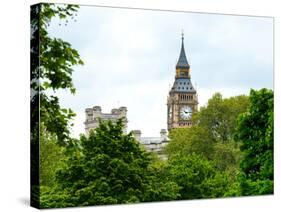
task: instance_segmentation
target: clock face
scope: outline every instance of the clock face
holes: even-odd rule
[[[182,108],[181,106],[180,113],[180,117],[185,120],[189,120],[191,118],[192,114],[192,109],[188,106],[183,106]]]

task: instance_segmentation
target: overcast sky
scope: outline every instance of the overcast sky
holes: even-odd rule
[[[220,92],[225,97],[242,94],[249,94],[250,88],[258,89],[263,87],[273,88],[273,18],[192,13],[106,8],[87,6],[81,6],[75,21],[70,19],[66,27],[62,21],[54,20],[48,29],[51,36],[58,37],[71,43],[73,47],[78,50],[86,65],[74,67],[73,82],[78,91],[74,96],[64,91],[58,93],[62,106],[73,109],[78,114],[74,121],[73,135],[77,136],[84,132],[85,108],[101,105],[103,112],[109,113],[113,107],[127,106],[128,112],[128,130],[140,129],[144,136],[158,136],[161,128],[167,129],[166,118],[166,104],[169,87],[173,84],[175,73],[175,66],[179,56],[181,44],[181,31],[184,30],[185,40],[185,47],[187,58],[191,67],[191,80],[197,89],[200,107],[205,105],[210,97],[216,92]]]

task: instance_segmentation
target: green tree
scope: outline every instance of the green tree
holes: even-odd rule
[[[77,51],[69,43],[57,38],[50,37],[48,33],[48,26],[52,19],[56,17],[67,22],[69,18],[73,18],[77,12],[78,6],[74,5],[53,4],[43,3],[31,6],[31,37],[30,41],[31,47],[30,56],[31,69],[30,73],[31,87],[31,99],[30,103],[31,109],[31,206],[40,207],[39,201],[40,191],[39,157],[40,151],[46,151],[40,148],[40,124],[44,125],[48,134],[55,136],[55,140],[58,144],[63,146],[71,144],[70,130],[71,120],[75,115],[71,109],[65,109],[60,107],[59,100],[54,91],[61,89],[67,89],[74,93],[75,89],[72,80],[73,66],[84,64]]]
[[[239,173],[239,164],[241,157],[241,155],[238,143],[234,141],[236,122],[237,117],[242,113],[246,111],[249,104],[248,96],[238,96],[227,98],[222,98],[221,94],[217,93],[207,102],[209,103],[205,106],[200,108],[200,110],[193,115],[193,124],[191,128],[173,129],[169,135],[170,141],[166,147],[166,153],[168,154],[169,160],[173,160],[174,156],[180,155],[183,157],[188,157],[195,154],[198,160],[199,160],[208,167],[212,177],[205,176],[201,183],[199,183],[199,188],[194,194],[194,196],[190,196],[190,188],[185,191],[182,190],[181,196],[185,198],[201,198],[231,196],[238,196],[240,193],[239,186],[237,182],[237,177]],[[177,182],[179,186],[183,186],[182,183]],[[189,169],[189,173],[193,173],[193,171]],[[190,183],[192,183],[192,179],[190,179]],[[184,182],[185,178],[182,179]]]
[[[238,163],[240,159],[240,153],[238,144],[234,140],[236,121],[237,117],[242,113],[246,111],[249,104],[247,96],[237,96],[223,99],[220,93],[215,93],[206,106],[200,108],[200,111],[194,114],[193,119],[193,126],[189,128],[177,129],[172,129],[169,135],[170,141],[166,148],[167,155],[171,155],[180,153],[189,155],[187,154],[195,153],[215,162],[215,166],[220,172],[230,168],[234,173],[238,167]]]
[[[223,142],[225,143],[233,140],[233,136],[235,132],[236,120],[238,115],[246,111],[249,104],[248,97],[244,95],[237,96],[228,98],[222,98],[222,95],[219,93],[215,93],[208,101],[207,105],[200,108],[200,111],[194,115],[193,120],[194,124],[204,127],[204,129],[208,131],[211,140],[217,142]]]
[[[213,140],[209,138],[211,136],[208,130],[207,130],[203,127],[195,125],[190,128],[182,128],[174,129],[170,131],[169,136],[170,140],[165,150],[169,157],[175,154],[184,154],[188,155],[194,153],[203,156],[207,159],[211,159],[214,151],[214,147]]]
[[[75,115],[71,109],[65,109],[60,107],[59,101],[58,97],[51,93],[50,91],[54,92],[60,89],[69,89],[74,95],[75,91],[72,79],[73,66],[78,65],[82,65],[83,63],[77,50],[72,48],[71,44],[59,38],[50,37],[48,33],[48,28],[49,24],[53,18],[57,17],[63,20],[67,21],[68,18],[73,18],[77,12],[78,6],[76,5],[59,5],[46,3],[33,6],[31,10],[31,68],[31,87],[32,91],[31,108],[32,106],[31,117],[32,120],[37,120],[39,116],[39,100],[40,102],[40,122],[44,123],[47,131],[58,137],[57,141],[63,145],[70,143],[70,121]],[[37,137],[39,131],[36,127],[32,127],[33,131],[32,132],[33,137]]]
[[[273,108],[273,102],[274,98],[272,90],[264,89],[258,90],[260,91],[251,90],[250,95],[250,106],[248,111],[240,115],[238,121],[236,139],[237,141],[242,142],[240,148],[243,154],[243,158],[240,164],[240,168],[242,173],[240,177],[240,184],[242,195],[273,194],[273,119],[274,115]]]
[[[62,165],[62,161],[66,158],[65,153],[65,148],[57,144],[56,137],[48,132],[47,133],[46,129],[42,123],[40,126],[40,186],[48,186],[53,187],[55,184],[55,174],[57,169]]]
[[[171,179],[177,183],[181,187],[180,192],[180,199],[198,199],[203,198],[222,197],[227,190],[229,185],[227,175],[216,171],[211,162],[200,156],[193,153],[189,155],[176,154],[172,156],[168,162],[169,171]]]
[[[164,178],[157,178],[162,175],[161,171],[152,165],[153,159],[150,154],[141,148],[139,144],[132,135],[123,133],[123,124],[120,119],[117,123],[107,122],[101,122],[98,128],[90,132],[89,136],[81,136],[80,140],[81,150],[75,154],[70,155],[65,164],[57,173],[57,184],[58,182],[57,192],[53,190],[47,190],[42,197],[42,207],[56,207],[93,205],[126,203],[177,199],[179,188],[176,183]]]

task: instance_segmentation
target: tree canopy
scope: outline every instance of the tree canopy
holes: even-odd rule
[[[171,130],[169,135],[170,141],[166,148],[167,155],[171,155],[180,153],[185,154],[190,154],[195,153],[207,159],[215,162],[218,169],[222,171],[227,169],[238,168],[238,162],[240,158],[240,153],[238,145],[234,140],[236,121],[237,117],[242,113],[246,111],[249,104],[247,95],[238,96],[227,98],[222,98],[222,94],[216,93],[208,102],[206,106],[200,108],[200,111],[194,114],[192,121],[193,123],[192,127],[175,129]]]
[[[45,125],[41,124],[40,129],[40,156],[39,160],[40,166],[40,185],[43,186],[53,186],[55,183],[55,173],[57,168],[61,166],[62,162],[62,160],[66,158],[65,152],[65,148],[57,144],[57,138],[53,135],[46,131]]]
[[[228,98],[223,98],[220,93],[215,93],[208,101],[207,105],[200,108],[200,111],[194,115],[193,120],[194,124],[204,128],[204,130],[207,130],[209,134],[211,140],[215,142],[228,142],[233,140],[233,136],[235,131],[236,121],[239,114],[245,112],[249,104],[248,97],[244,95],[237,96]]]
[[[95,130],[90,131],[89,135],[83,135],[76,141],[78,145],[60,161],[55,173],[54,187],[42,186],[41,191],[41,207],[46,208],[109,204],[133,203],[138,202],[209,198],[264,194],[269,192],[273,182],[270,177],[270,170],[273,166],[267,166],[273,158],[267,156],[272,152],[271,146],[266,145],[273,142],[271,130],[273,126],[271,120],[274,114],[270,110],[270,97],[259,97],[261,91],[252,91],[248,102],[248,97],[231,97],[231,101],[238,101],[237,104],[227,104],[226,111],[238,118],[238,122],[230,122],[229,130],[225,140],[215,138],[211,130],[207,130],[207,125],[198,118],[208,120],[198,111],[196,119],[196,123],[190,128],[172,130],[170,134],[170,141],[167,147],[168,160],[161,160],[145,150],[135,139],[131,133],[124,135],[122,119],[115,123],[108,121],[101,122]],[[262,138],[249,135],[245,123],[251,123],[249,114],[253,115],[257,111],[265,115],[255,115],[254,117],[263,120],[255,122],[267,124],[263,131],[263,140],[257,140],[264,144],[257,146],[253,143],[244,139]],[[247,162],[251,162],[255,158],[260,165],[260,173],[249,171],[248,176],[244,168]],[[255,109],[266,100],[268,100],[267,109]],[[259,150],[258,154],[254,153],[249,154],[248,148],[249,142],[253,145],[250,149]],[[260,126],[256,128],[252,124],[248,130],[256,135],[253,129],[258,130]],[[215,104],[219,106],[230,99],[223,99]],[[246,106],[241,109],[239,101],[244,102]],[[268,147],[270,147],[265,154],[260,154]],[[245,156],[255,156],[259,156],[249,159]],[[208,104],[203,111],[208,112]],[[227,119],[236,119],[228,115]],[[212,123],[211,117],[206,123]],[[236,109],[238,104],[240,109]]]
[[[187,157],[191,162],[187,167],[192,168],[194,165],[196,168],[189,170],[190,174],[196,174],[196,169],[198,170],[197,174],[201,176],[201,182],[198,184],[195,179],[189,179],[187,183],[194,185],[197,191],[193,191],[193,189],[185,185],[186,190],[180,195],[186,198],[204,198],[222,196],[235,196],[240,195],[239,185],[237,183],[241,155],[238,143],[234,141],[235,132],[238,117],[240,113],[246,112],[249,104],[248,97],[243,95],[227,98],[222,98],[222,94],[216,93],[208,102],[206,106],[200,108],[200,110],[193,115],[192,119],[193,125],[189,128],[172,129],[169,135],[170,140],[166,148],[166,152],[169,158],[169,162],[177,159],[179,163],[182,167],[178,169],[179,173],[181,169],[186,170],[183,166]],[[206,168],[200,168],[199,164],[190,165],[195,162],[204,164]],[[204,174],[205,170],[209,170],[208,174]],[[181,179],[187,179],[186,176]]]
[[[47,171],[52,165],[54,169],[56,163],[48,154],[57,154],[58,152],[48,152],[48,148],[58,150],[57,143],[61,146],[71,146],[73,140],[70,135],[71,121],[75,114],[71,109],[65,109],[60,106],[59,98],[54,94],[58,89],[70,90],[74,95],[75,91],[72,78],[73,66],[83,64],[78,51],[72,48],[71,44],[59,38],[55,38],[50,36],[47,29],[52,19],[56,17],[67,22],[69,18],[73,18],[77,12],[78,6],[76,5],[42,3],[31,6],[31,37],[30,41],[31,47],[30,53],[31,55],[30,59],[31,67],[30,76],[31,98],[30,102],[31,110],[31,204],[40,208],[39,200],[40,192],[39,185],[51,184],[54,175],[52,171]],[[45,159],[40,161],[40,156]]]
[[[273,90],[262,89],[258,91],[251,90],[250,95],[250,105],[248,111],[240,115],[238,119],[236,140],[241,143],[240,149],[241,149],[243,156],[240,166],[242,174],[240,178],[242,195],[265,194],[269,194],[273,193],[273,121]]]
[[[184,155],[180,154],[174,155],[168,160],[169,171],[171,179],[177,183],[181,187],[180,192],[180,199],[198,199],[203,198],[222,197],[227,189],[229,182],[227,176],[222,173],[216,171],[211,161],[208,160],[194,153],[188,155]]]
[[[58,185],[56,189],[58,194],[56,199],[53,191],[47,190],[42,197],[42,207],[63,207],[75,205],[78,206],[90,205],[111,204],[137,202],[154,201],[176,199],[179,195],[178,193],[179,187],[176,183],[164,178],[158,178],[161,174],[157,172],[157,168],[152,166],[153,158],[150,153],[146,152],[134,138],[131,134],[124,134],[122,128],[123,128],[122,119],[116,123],[108,122],[101,122],[99,126],[95,131],[91,131],[89,136],[81,136],[80,140],[81,149],[66,160],[64,165],[57,171],[56,177]],[[64,191],[62,196],[59,192]]]
[[[63,20],[68,21],[67,19],[74,17],[79,7],[76,5],[60,5],[47,3],[33,6],[31,10],[31,83],[31,87],[33,94],[31,101],[31,106],[33,109],[31,112],[31,120],[37,120],[39,114],[37,109],[39,107],[38,103],[40,100],[40,120],[41,124],[44,123],[47,131],[58,137],[57,142],[62,145],[68,144],[71,140],[69,135],[70,133],[70,121],[76,114],[70,109],[61,108],[58,97],[50,92],[61,89],[68,90],[72,93],[75,94],[75,89],[72,78],[73,66],[78,65],[82,65],[83,63],[77,50],[72,48],[71,44],[59,38],[50,37],[47,29],[52,19],[57,17]],[[37,129],[32,132],[34,138],[39,130]]]

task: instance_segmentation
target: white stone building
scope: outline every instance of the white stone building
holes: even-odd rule
[[[124,120],[124,130],[123,128],[124,133],[127,133],[127,108],[125,107],[120,107],[117,109],[115,108],[111,110],[111,113],[102,113],[102,110],[100,106],[95,106],[92,108],[88,108],[85,110],[86,114],[86,119],[84,123],[85,124],[85,128],[86,134],[88,134],[90,129],[94,129],[98,127],[99,123],[99,119],[103,121],[107,120],[108,121],[116,122],[118,119],[123,118]]]
[[[95,106],[92,108],[88,108],[85,110],[86,114],[85,127],[86,134],[88,134],[91,129],[96,129],[99,125],[99,120],[103,121],[108,120],[115,122],[119,119],[122,118],[124,119],[124,130],[123,128],[124,133],[127,133],[127,122],[128,124],[127,115],[127,108],[125,107],[121,107],[117,109],[115,108],[111,110],[111,113],[102,113],[102,110],[100,106]],[[160,158],[166,158],[164,154],[163,155],[163,150],[164,146],[168,143],[167,131],[163,128],[160,132],[160,137],[142,137],[141,135],[141,131],[139,130],[133,130],[132,132],[137,141],[144,146],[146,150],[157,153],[158,154]]]
[[[147,151],[154,152],[158,154],[160,158],[165,159],[167,158],[163,152],[163,148],[168,144],[168,140],[167,131],[164,129],[163,128],[160,132],[160,137],[143,137],[141,136],[141,132],[140,130],[136,130],[132,131],[134,136],[139,143],[143,145]]]

